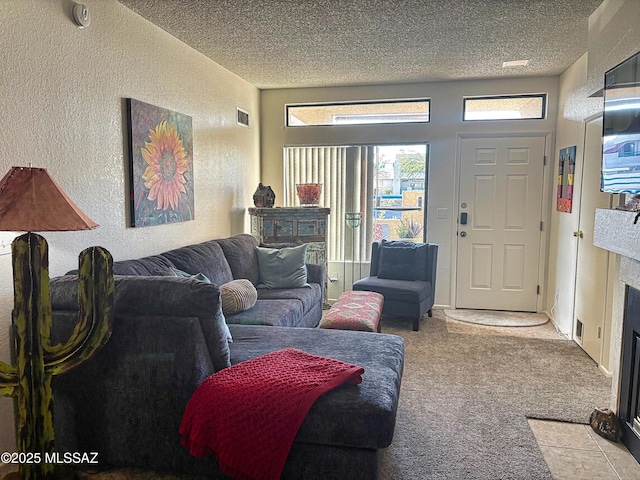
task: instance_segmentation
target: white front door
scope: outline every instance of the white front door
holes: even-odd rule
[[[581,193],[579,221],[579,230],[573,234],[578,238],[578,247],[575,300],[575,323],[574,330],[576,340],[582,347],[598,364],[602,363],[601,355],[605,327],[611,323],[606,321],[605,309],[607,289],[608,252],[593,245],[595,208],[611,208],[611,195],[600,191],[600,172],[602,145],[602,116],[585,123],[585,132],[584,157],[582,172]]]
[[[462,139],[457,248],[457,271],[456,308],[526,311],[537,311],[539,252],[541,223],[545,137],[503,137],[499,138]]]

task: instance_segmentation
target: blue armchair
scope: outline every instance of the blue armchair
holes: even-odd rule
[[[383,240],[380,242],[374,242],[372,246],[372,256],[369,276],[353,283],[353,290],[378,292],[384,296],[383,314],[393,315],[412,318],[413,322],[413,331],[419,331],[419,321],[426,312],[431,318],[435,295],[438,244],[418,243],[396,241],[390,242]]]

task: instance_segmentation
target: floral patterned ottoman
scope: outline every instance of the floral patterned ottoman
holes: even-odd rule
[[[380,294],[375,292],[361,291],[347,291],[342,294],[324,315],[318,326],[320,328],[367,331],[372,332],[380,332],[380,320],[384,301],[384,297]]]

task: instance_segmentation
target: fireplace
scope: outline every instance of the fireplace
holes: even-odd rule
[[[619,417],[622,441],[640,463],[640,234],[640,223],[635,223],[637,212],[607,209],[596,209],[594,236],[594,245],[617,254],[614,258],[613,268],[618,271],[617,279],[612,281],[612,342],[611,346],[612,388],[612,397],[610,407]]]
[[[621,439],[636,460],[640,462],[640,290],[626,285],[625,303],[623,315],[622,350],[622,360],[620,378],[619,403],[619,410],[618,414],[621,426]]]

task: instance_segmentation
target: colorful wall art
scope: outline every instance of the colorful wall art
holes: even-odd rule
[[[131,222],[134,227],[149,226],[194,220],[193,134],[191,117],[186,115],[152,105],[133,99],[127,99],[129,127],[130,187],[131,203]]]
[[[568,213],[571,213],[572,209],[572,205],[574,178],[576,153],[576,146],[572,146],[560,150],[557,193],[557,211]]]

